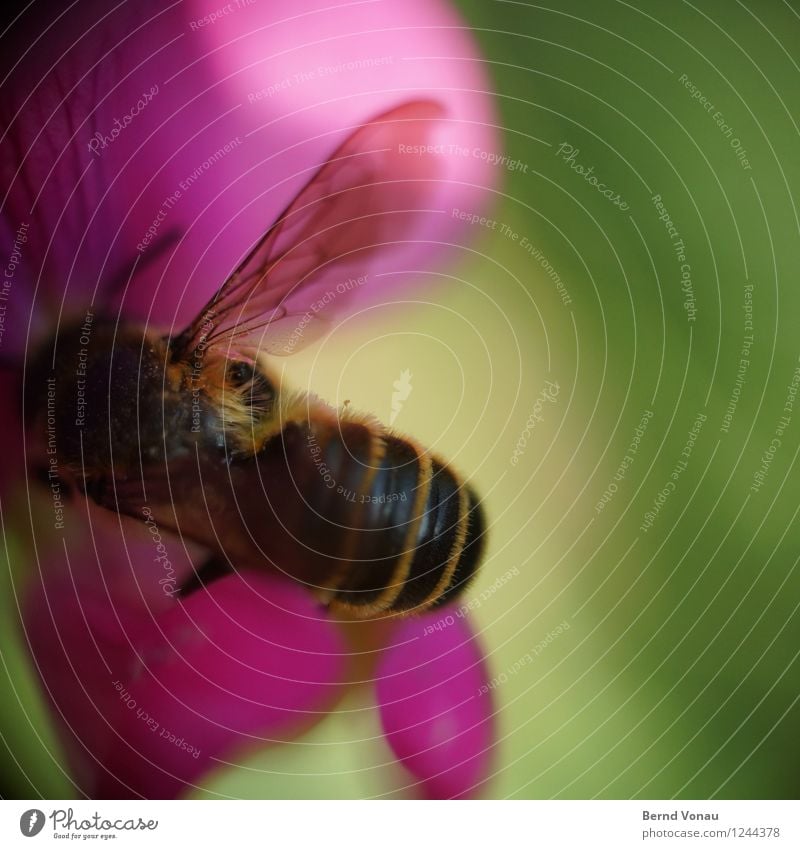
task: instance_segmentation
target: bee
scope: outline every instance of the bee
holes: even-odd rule
[[[267,360],[297,351],[325,330],[325,294],[345,292],[368,281],[368,263],[409,234],[435,179],[435,158],[405,153],[423,148],[443,109],[428,100],[405,103],[356,129],[313,176],[186,329],[175,337],[99,315],[62,327],[27,370],[25,402],[28,433],[56,450],[59,477],[104,508],[155,523],[203,545],[215,555],[187,584],[195,587],[220,570],[274,568],[309,586],[332,610],[357,619],[421,611],[451,601],[475,574],[484,552],[485,517],[477,494],[448,463],[368,415],[329,406],[312,394],[282,389]]]

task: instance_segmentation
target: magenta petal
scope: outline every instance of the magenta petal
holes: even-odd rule
[[[383,728],[394,753],[423,784],[426,794],[435,798],[456,798],[470,794],[487,776],[493,740],[493,706],[491,693],[480,694],[487,680],[486,667],[481,649],[466,619],[454,614],[430,614],[401,623],[394,634],[393,644],[384,651],[378,671],[377,692]],[[429,626],[436,624],[440,626],[433,631]]]
[[[406,100],[436,99],[448,114],[431,140],[437,150],[462,152],[436,154],[441,170],[426,213],[421,212],[419,244],[408,244],[374,282],[383,300],[408,278],[386,271],[429,268],[433,247],[472,236],[472,227],[452,211],[480,212],[491,199],[500,173],[486,158],[500,152],[487,81],[468,30],[444,0],[383,0],[380,4],[307,0],[293,4],[258,2],[205,27],[196,23],[220,7],[209,0],[165,4],[156,0],[117,4],[88,0],[79,14],[63,14],[52,24],[47,11],[30,13],[30,36],[18,32],[19,50],[44,27],[47,34],[21,58],[0,93],[0,116],[3,120],[0,179],[9,189],[0,226],[0,248],[17,262],[1,354],[22,358],[27,342],[40,342],[54,316],[82,318],[90,300],[98,311],[117,307],[111,284],[124,288],[135,262],[135,274],[121,301],[126,315],[178,330],[192,319],[245,252],[353,128]]]
[[[57,606],[40,605],[28,619],[34,641],[34,653],[61,715],[71,727],[80,789],[96,798],[132,797],[171,798],[240,747],[258,745],[310,722],[328,707],[342,678],[345,651],[338,632],[304,590],[274,576],[233,575],[214,582],[153,618],[147,609],[121,610],[94,598],[61,592]]]

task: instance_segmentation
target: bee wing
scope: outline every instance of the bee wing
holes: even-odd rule
[[[174,359],[186,359],[200,345],[248,347],[279,355],[291,354],[319,336],[325,325],[321,315],[332,301],[367,282],[365,271],[374,254],[409,237],[423,204],[435,185],[437,158],[420,152],[445,110],[432,101],[412,101],[386,112],[355,131],[315,174],[206,305],[190,326],[170,343]]]

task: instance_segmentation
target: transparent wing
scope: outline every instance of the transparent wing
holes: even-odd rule
[[[279,355],[292,353],[317,338],[325,327],[325,311],[336,298],[368,283],[366,268],[375,253],[407,238],[435,185],[439,159],[423,150],[445,110],[432,101],[412,101],[386,112],[355,131],[316,173],[207,304],[190,326],[170,343],[174,359],[186,359],[202,343],[220,347],[253,348]]]

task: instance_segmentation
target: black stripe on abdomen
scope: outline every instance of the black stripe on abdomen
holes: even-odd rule
[[[464,590],[475,574],[481,561],[485,547],[485,536],[486,532],[485,519],[483,508],[471,487],[467,487],[469,501],[465,543],[454,572],[448,586],[439,598],[434,602],[433,607],[438,607],[454,599],[460,592]]]
[[[384,455],[377,463],[378,467],[372,475],[365,476],[363,486],[357,494],[358,510],[354,513],[356,526],[347,531],[352,535],[350,565],[336,592],[335,600],[348,606],[361,607],[376,605],[378,609],[390,607],[393,599],[401,590],[411,553],[408,549],[414,543],[408,539],[416,534],[415,509],[424,461],[411,443],[386,434]]]
[[[454,555],[458,556],[457,547],[461,525],[461,504],[462,496],[458,481],[447,468],[434,461],[432,480],[418,537],[415,542],[416,548],[406,583],[394,606],[398,611],[411,609],[430,601],[432,595],[442,580]]]

